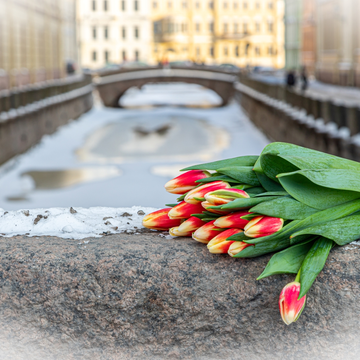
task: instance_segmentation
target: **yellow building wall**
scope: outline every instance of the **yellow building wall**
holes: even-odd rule
[[[210,64],[232,63],[241,66],[269,66],[281,69],[284,65],[284,28],[283,24],[284,8],[283,0],[187,0],[153,0],[151,8],[151,17],[153,24],[162,22],[163,26],[159,36],[154,35],[152,47],[153,61],[158,62],[164,59],[171,61],[188,60]],[[172,31],[168,32],[167,23],[171,23]],[[185,29],[181,25],[186,24]]]

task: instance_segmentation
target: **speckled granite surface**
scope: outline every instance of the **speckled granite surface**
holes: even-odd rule
[[[360,359],[360,246],[348,251],[343,248],[333,250],[326,266],[309,293],[308,305],[298,322],[288,327],[282,323],[277,306],[278,296],[283,286],[293,280],[292,276],[276,276],[256,282],[255,277],[261,273],[269,257],[246,260],[208,254],[206,247],[190,239],[168,240],[151,231],[137,235],[123,234],[79,241],[47,237],[35,238],[17,237],[0,239],[0,359],[276,359]]]

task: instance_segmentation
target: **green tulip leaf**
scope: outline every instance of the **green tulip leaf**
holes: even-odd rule
[[[266,189],[266,191],[282,191],[283,189],[281,185],[279,183],[272,180],[265,175],[260,163],[260,156],[259,158],[254,165],[253,169],[257,176],[259,181],[264,189]]]
[[[249,239],[244,233],[245,232],[242,232],[238,233],[226,239],[228,241],[243,241]]]
[[[347,172],[344,170],[331,170],[325,171],[326,174],[321,175],[321,171],[309,171],[305,170],[286,174],[280,174],[278,177],[281,184],[288,193],[297,200],[311,207],[322,210],[325,209],[360,198],[360,192],[346,190],[348,189],[341,190],[340,183],[345,187],[344,182],[347,181]],[[329,174],[330,171],[335,171],[337,175],[343,171],[343,180],[341,181],[337,178],[332,180]],[[324,187],[325,184],[335,183],[336,179],[339,186],[336,188]],[[351,183],[348,187],[352,187],[355,183]],[[350,177],[349,182],[354,179]],[[360,171],[358,175],[360,177]],[[319,180],[321,177],[322,181]],[[315,180],[318,184],[314,182]]]
[[[291,237],[292,241],[296,237],[302,235],[319,235],[332,240],[338,245],[342,246],[347,244],[360,238],[360,213],[355,213],[355,214],[336,220],[308,227],[300,231],[294,233]]]
[[[217,176],[209,177],[197,180],[194,182],[201,184],[210,183],[216,181],[223,181],[231,183],[237,184],[240,182],[228,176],[224,175],[219,175]]]
[[[232,201],[227,204],[221,206],[222,211],[223,210],[237,210],[248,209],[258,204],[263,202],[270,201],[269,197],[254,197],[252,198],[243,198],[237,199]],[[271,201],[272,200],[277,197],[271,197]]]
[[[319,211],[319,210],[310,207],[292,198],[288,197],[282,197],[273,200],[269,203],[261,203],[250,209],[249,211],[269,216],[292,220],[301,220]]]
[[[256,195],[256,197],[267,196],[285,196],[290,195],[285,191],[275,191],[271,192],[264,192]]]
[[[262,273],[257,279],[258,280],[272,275],[281,274],[297,274],[302,264],[305,257],[312,246],[312,241],[315,239],[309,239],[305,242],[300,244],[294,245],[273,255],[266,267]]]
[[[227,167],[238,166],[253,166],[258,158],[258,156],[241,156],[239,157],[238,157],[227,159],[212,162],[208,163],[200,164],[188,167],[181,170],[181,171],[198,170],[217,170],[221,168]]]
[[[259,186],[261,184],[260,183],[255,172],[253,171],[252,166],[232,166],[230,167],[224,167],[217,170],[220,173],[228,176],[239,181],[241,183],[243,183],[255,186]]]
[[[328,257],[330,251],[334,245],[334,241],[330,240],[322,237],[315,241],[305,258],[302,264],[300,271],[300,283],[301,285],[300,290],[299,299],[303,297],[308,291],[312,285],[316,278],[323,268],[325,264]]]

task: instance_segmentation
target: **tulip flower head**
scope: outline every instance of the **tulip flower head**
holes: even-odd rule
[[[190,217],[190,218],[181,223],[182,224],[178,227],[178,231],[182,233],[190,233],[190,235],[195,231],[207,223],[205,222],[200,219],[196,217]]]
[[[171,236],[178,237],[190,237],[192,236],[192,232],[183,232],[179,231],[179,227],[174,227],[169,229],[169,233]]]
[[[268,236],[282,229],[284,223],[284,219],[266,216],[258,216],[249,221],[244,230],[245,235],[252,238],[256,238],[261,237]]]
[[[159,230],[168,230],[173,227],[178,226],[181,224],[181,220],[175,219],[177,220],[170,219],[168,215],[168,214],[171,209],[172,208],[166,208],[159,210],[149,214],[144,217],[142,222],[143,226],[150,229]]]
[[[196,187],[199,184],[195,182],[204,178],[210,177],[210,173],[206,171],[202,170],[190,170],[176,177],[165,184],[165,189],[169,192],[173,194],[178,194],[182,195]]]
[[[191,204],[197,204],[205,200],[205,195],[210,192],[212,192],[216,190],[230,188],[230,186],[227,182],[221,181],[216,181],[214,182],[208,183],[195,188],[187,193],[184,200],[188,203]]]
[[[228,188],[230,189],[225,189],[217,190],[207,193],[205,196],[206,201],[216,206],[219,205],[223,205],[228,203],[238,198],[249,198],[250,196],[243,190],[241,190],[233,188]]]
[[[245,211],[240,211],[225,216],[219,217],[215,222],[215,226],[222,228],[233,228],[244,229],[244,228],[249,222],[249,220],[241,219],[241,217],[251,214],[249,212]]]
[[[283,288],[280,294],[279,301],[279,306],[280,312],[282,319],[286,325],[290,324],[297,321],[301,314],[305,306],[306,300],[306,294],[299,300],[298,299],[300,292],[300,283],[296,281],[293,282],[288,284]]]
[[[228,250],[228,254],[232,257],[233,257],[239,253],[246,248],[250,246],[254,246],[251,244],[249,244],[242,241],[234,241],[230,246]]]
[[[204,211],[204,209],[209,212],[221,215],[227,214],[232,210],[224,210],[214,209],[210,208],[216,206],[206,201],[203,201],[201,204]]]
[[[242,232],[242,230],[236,229],[229,229],[222,232],[213,238],[207,245],[208,249],[209,249],[210,253],[217,254],[225,254],[228,252],[229,248],[234,241],[227,241],[227,238],[238,233]]]
[[[192,236],[193,239],[199,242],[207,244],[208,242],[216,236],[220,234],[220,232],[225,231],[225,229],[221,229],[215,226],[214,224],[215,220],[214,220],[207,223],[195,231]]]
[[[192,204],[186,203],[184,200],[177,205],[172,208],[171,209],[168,214],[169,218],[172,219],[188,219],[193,214],[197,214],[202,213],[204,209],[202,208],[201,203],[199,204]]]

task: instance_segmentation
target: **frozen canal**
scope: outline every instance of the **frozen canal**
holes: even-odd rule
[[[174,202],[175,196],[167,193],[163,187],[166,181],[179,174],[178,169],[197,163],[242,155],[257,155],[268,142],[265,136],[254,127],[235,102],[221,108],[210,107],[219,104],[219,97],[211,91],[196,85],[176,84],[146,85],[142,90],[132,89],[120,100],[125,109],[104,108],[100,104],[79,119],[59,128],[57,132],[50,136],[45,136],[37,146],[0,167],[0,208],[7,210],[59,207],[92,207],[96,206],[113,207],[129,207],[135,205],[161,207],[166,203]]]

